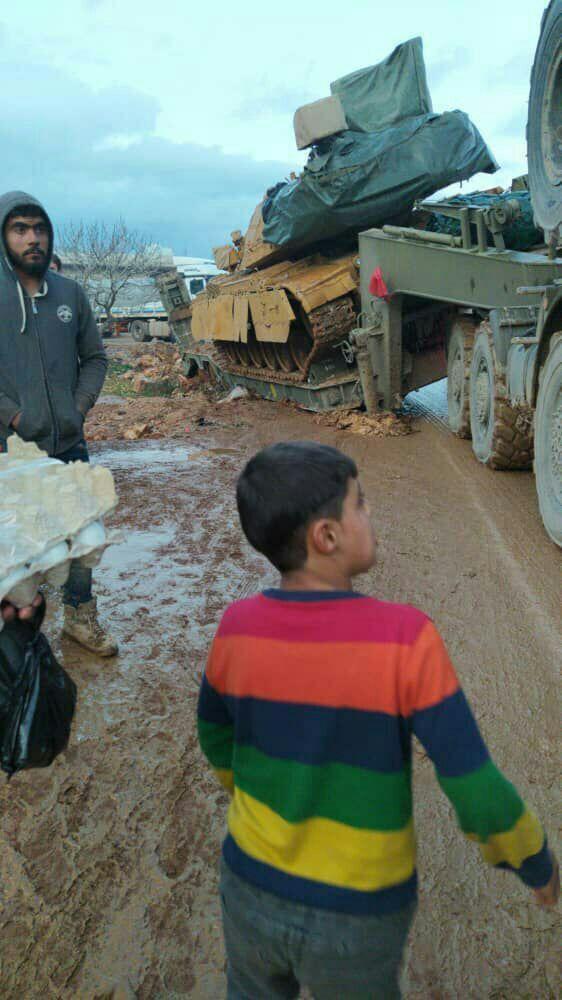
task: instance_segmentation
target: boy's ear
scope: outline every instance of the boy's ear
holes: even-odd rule
[[[338,541],[336,523],[333,519],[328,518],[324,518],[313,521],[308,528],[307,536],[308,549],[324,556],[329,556],[337,549]]]

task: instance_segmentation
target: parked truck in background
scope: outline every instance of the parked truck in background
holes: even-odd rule
[[[354,254],[294,256],[266,266],[242,267],[235,263],[230,274],[213,281],[194,305],[179,273],[170,271],[158,282],[173,331],[181,342],[188,372],[207,367],[224,385],[243,384],[269,399],[288,398],[314,410],[364,405],[369,413],[399,407],[406,393],[446,376],[450,430],[471,441],[475,458],[492,469],[527,469],[534,466],[540,514],[551,540],[562,545],[562,0],[551,0],[544,12],[531,77],[527,131],[528,184],[535,223],[545,237],[526,250],[509,249],[505,238],[521,219],[520,191],[527,187],[523,177],[502,198],[472,197],[419,202],[405,224],[389,224],[360,231]]]
[[[104,337],[128,333],[136,342],[147,342],[152,339],[175,340],[175,336],[168,322],[168,311],[159,299],[141,304],[113,307],[111,315],[111,324],[107,320],[107,316],[99,315],[98,322]],[[206,288],[208,281],[220,273],[214,261],[209,259],[180,256],[174,256],[173,261],[177,271],[184,279],[187,295],[190,302]]]

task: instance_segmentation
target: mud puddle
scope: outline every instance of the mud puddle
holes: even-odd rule
[[[136,444],[131,447],[124,446],[94,451],[95,461],[110,468],[115,472],[126,471],[133,475],[144,475],[148,473],[169,474],[181,471],[183,463],[224,456],[240,456],[240,449],[224,446],[207,446],[206,444],[172,445],[166,442],[156,446],[152,441],[145,444]]]
[[[100,449],[99,445],[91,449],[96,462],[109,468],[113,471],[126,471],[132,474],[145,474],[153,471],[170,473],[190,458],[199,450],[196,446],[186,445],[173,445],[167,444],[155,445],[152,441],[145,444],[138,443],[133,446],[124,445]]]

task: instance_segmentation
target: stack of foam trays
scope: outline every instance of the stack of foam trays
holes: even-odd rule
[[[78,559],[90,566],[96,565],[108,544],[116,539],[116,532],[111,536],[104,527],[103,518],[116,506],[117,497],[111,472],[106,468],[81,462],[66,464],[49,457],[32,443],[26,443],[13,434],[8,440],[8,451],[0,454],[0,599],[6,598],[19,607],[29,605],[44,582],[60,588],[67,579],[71,560]]]

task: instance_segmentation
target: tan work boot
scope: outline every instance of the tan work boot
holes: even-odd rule
[[[101,656],[107,657],[115,655],[118,651],[118,645],[111,635],[105,631],[98,620],[96,599],[94,597],[89,601],[81,604],[76,608],[70,605],[64,605],[64,620],[62,634],[71,638],[89,650]]]

